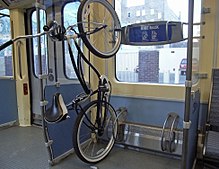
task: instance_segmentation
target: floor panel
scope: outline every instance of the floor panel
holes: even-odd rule
[[[48,161],[48,154],[46,150],[44,142],[42,129],[37,127],[13,127],[6,129],[0,129],[0,168],[3,169],[60,169],[88,169],[93,167],[99,169],[180,169],[180,161],[176,159],[171,159],[159,156],[152,155],[128,149],[121,148],[115,147],[106,159],[92,167],[91,166],[80,161],[75,154],[71,155],[57,164],[53,166],[49,166]]]

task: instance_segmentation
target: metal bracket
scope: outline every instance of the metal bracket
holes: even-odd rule
[[[185,83],[185,87],[192,87],[192,81],[186,80]]]
[[[205,25],[205,22],[204,21],[202,22],[193,23],[193,26],[204,25]],[[187,25],[190,23],[185,22],[182,24]]]
[[[41,4],[38,2],[37,2],[33,5],[37,8],[41,8],[40,9],[46,10],[46,6]]]
[[[201,13],[203,14],[207,14],[211,13],[211,8],[207,8],[203,7]]]
[[[183,129],[190,129],[191,123],[191,121],[187,122],[183,121]]]
[[[45,101],[40,101],[40,106],[42,107],[47,105],[48,103],[48,101],[44,100]]]
[[[48,75],[46,74],[41,74],[43,75],[38,75],[38,77],[40,80],[45,79],[47,79]]]
[[[208,74],[206,73],[196,73],[195,76],[199,79],[207,79],[208,78]]]
[[[205,39],[205,36],[194,36],[193,39]]]
[[[48,140],[47,144],[46,142],[45,145],[46,147],[50,147],[52,145],[53,141],[54,140]]]
[[[60,86],[60,82],[56,81],[58,82],[55,82],[55,85],[58,89]]]

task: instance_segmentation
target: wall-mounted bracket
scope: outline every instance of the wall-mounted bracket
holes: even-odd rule
[[[207,14],[211,13],[211,8],[209,8],[203,7],[201,11],[202,14]]]
[[[196,73],[195,76],[199,79],[207,79],[208,78],[208,74],[206,73]]]
[[[186,80],[185,83],[185,87],[192,87],[192,81],[188,80]]]
[[[44,100],[45,101],[40,101],[40,106],[43,107],[47,105],[48,103],[48,101]]]
[[[191,123],[191,121],[185,122],[187,121],[183,121],[183,129],[190,129]]]

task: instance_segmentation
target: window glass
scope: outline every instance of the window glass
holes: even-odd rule
[[[40,37],[41,44],[40,45],[41,50],[42,64],[42,74],[47,74],[48,72],[48,61],[47,44],[47,39],[46,35]],[[34,64],[34,72],[37,77],[38,77],[39,71],[39,64],[38,59],[39,61],[38,50],[38,38],[33,38],[33,54],[34,60],[33,58]],[[40,10],[40,32],[43,32],[43,26],[46,25],[46,14],[44,10]],[[37,34],[37,19],[36,12],[35,10],[32,14],[32,34]]]
[[[76,2],[67,3],[64,8],[63,12],[64,18],[64,27],[67,28],[69,26],[77,23],[77,12],[80,4],[81,3],[76,1]],[[72,79],[76,78],[76,74],[75,74],[71,60],[69,54],[68,49],[67,42],[65,42],[65,54],[64,52],[65,60],[65,73],[67,77]],[[74,45],[70,46],[72,47],[73,53],[76,58],[77,55],[76,50]]]
[[[13,70],[12,53],[12,46],[10,46],[6,48],[5,49],[0,51],[0,77],[5,76],[13,76]],[[0,44],[2,44],[6,42],[11,39],[11,30],[10,21],[9,10],[5,9],[4,10],[0,10]]]
[[[116,56],[116,76],[119,81],[128,82],[138,82],[166,84],[184,84],[185,80],[186,64],[185,65],[187,54],[187,40],[179,42],[165,45],[143,46],[134,46],[122,45]],[[184,23],[188,23],[188,0],[178,0],[176,5],[176,0],[158,0],[154,1],[148,0],[142,0],[140,3],[131,4],[137,1],[129,0],[115,0],[115,8],[119,18],[122,26],[130,25],[131,24],[140,22],[163,21],[178,21]],[[193,39],[193,82],[195,83],[197,80],[196,76],[198,71],[199,51],[199,39]],[[195,0],[194,19],[194,23],[200,23],[201,6],[201,0]],[[194,26],[194,36],[200,36],[200,26]],[[187,36],[188,26],[184,24],[183,29],[183,36],[186,40]],[[141,10],[142,12],[141,16],[131,15],[127,15],[127,13],[132,13]]]

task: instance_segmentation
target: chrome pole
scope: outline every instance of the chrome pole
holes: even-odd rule
[[[38,38],[37,36],[38,50],[38,77],[40,81],[40,104],[41,108],[42,124],[43,131],[45,144],[49,155],[49,162],[52,163],[53,159],[53,154],[51,146],[51,140],[49,138],[48,134],[48,130],[47,125],[44,119],[44,116],[46,107],[45,107],[47,103],[45,100],[44,90],[44,86],[43,81],[46,77],[46,76],[42,74],[46,72],[43,72],[41,48],[41,36],[39,36]],[[39,35],[41,31],[40,28],[40,2],[37,1],[39,0],[36,0],[35,8],[36,8],[37,27],[37,32]]]
[[[188,35],[187,54],[187,61],[186,80],[185,85],[186,89],[185,94],[185,105],[184,112],[183,131],[183,137],[182,154],[181,165],[181,169],[187,169],[188,161],[189,143],[188,145],[189,137],[189,131],[191,123],[190,120],[191,95],[192,81],[192,63],[193,45],[193,24],[194,6],[194,0],[189,0],[189,4],[188,6],[189,10],[188,19]]]

